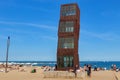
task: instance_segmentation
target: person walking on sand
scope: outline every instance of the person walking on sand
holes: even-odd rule
[[[91,77],[91,65],[88,65],[87,68],[88,68],[87,73],[88,76]]]
[[[77,71],[79,68],[79,66],[77,64],[74,69],[75,77],[76,79],[77,75]]]

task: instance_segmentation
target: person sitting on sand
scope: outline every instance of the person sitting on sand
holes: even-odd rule
[[[30,72],[32,73],[36,73],[36,69],[34,69]]]
[[[26,72],[25,69],[21,69],[20,72]]]
[[[51,69],[51,67],[47,66],[44,68],[44,71],[50,71]]]

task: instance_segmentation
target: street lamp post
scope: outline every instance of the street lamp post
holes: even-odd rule
[[[8,63],[7,65],[8,62],[8,54],[10,43],[10,36],[8,36],[7,45],[6,58],[6,65],[5,70],[6,74],[7,72]]]

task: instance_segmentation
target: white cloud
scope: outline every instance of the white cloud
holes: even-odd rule
[[[17,29],[12,27],[12,29],[9,25],[8,27],[2,29],[2,30],[5,34],[6,32],[10,34],[9,35],[12,37],[14,37],[14,39],[18,40],[17,41],[21,39],[23,40],[27,38],[23,36],[28,36],[34,38],[36,38],[34,35],[38,36],[36,37],[38,38],[52,40],[56,40],[56,37],[52,37],[50,34],[50,36],[46,35],[41,35],[40,32],[33,31],[29,30],[19,29],[20,28]],[[11,25],[17,25],[15,26],[20,25],[22,25],[31,27],[36,28],[40,28],[41,30],[41,28],[46,30],[46,29],[51,31],[52,29],[52,31],[56,30],[56,28],[52,26],[44,25],[30,23],[16,22],[10,22],[4,21],[0,21],[0,24]],[[0,39],[6,39],[7,36],[0,36]],[[40,36],[37,35],[38,33],[39,35]],[[20,34],[17,34],[18,33]]]
[[[117,34],[108,32],[103,33],[99,33],[91,32],[85,30],[81,30],[81,34],[82,34],[93,37],[104,40],[119,40],[120,39],[120,35],[119,37]]]
[[[11,28],[4,28],[6,29],[1,30],[5,32],[15,33],[19,33],[22,34],[20,33],[25,34],[31,34],[29,35],[34,34],[36,34],[34,33],[39,34],[37,32],[25,30],[21,29],[23,30]]]
[[[13,25],[22,25],[34,27],[39,28],[41,28],[53,30],[57,30],[58,29],[54,26],[44,25],[31,23],[18,22],[14,22],[4,21],[0,21],[0,24]]]

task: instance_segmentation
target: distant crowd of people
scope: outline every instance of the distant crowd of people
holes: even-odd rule
[[[117,67],[116,64],[112,64],[111,67],[112,72],[113,71],[117,71],[116,72],[120,71],[120,68]]]
[[[92,67],[90,64],[84,64],[84,67],[82,68],[77,65],[75,67],[73,72],[75,73],[75,78],[77,75],[78,70],[81,70],[86,71],[87,75],[87,76],[91,77],[91,73],[93,69],[93,71],[98,71],[102,70],[103,71],[108,69],[106,67],[102,68],[103,67],[97,67],[95,64],[93,68]],[[114,71],[118,72],[119,70],[120,72],[120,68],[117,67],[116,64],[112,64],[111,66],[111,70]]]
[[[81,67],[78,66],[80,65],[75,65],[74,69],[67,70],[74,73],[75,75],[75,77],[77,77],[77,73],[83,71],[81,72],[86,72],[87,74],[87,76],[91,77],[91,74],[92,70],[95,71],[106,70],[106,68],[97,67],[95,64],[93,68],[92,67],[90,64],[84,64],[83,68]],[[19,67],[23,67],[23,65],[10,65],[8,66],[9,70],[17,70],[23,72],[25,72],[25,70]],[[55,67],[45,66],[40,67],[44,70],[42,71],[53,71],[57,70],[57,65],[53,66]],[[111,70],[114,71],[118,72],[119,70],[120,72],[120,68],[117,67],[116,64],[112,64],[111,66]],[[31,70],[31,73],[36,73],[36,69],[32,69],[34,70]],[[0,67],[1,68],[5,68],[5,65],[1,64]]]
[[[78,66],[79,65],[76,65],[73,71],[75,73],[75,77],[77,77],[77,73],[81,71],[83,72],[86,71],[87,72],[87,76],[91,77],[91,65],[89,64],[85,64],[83,68]]]
[[[118,72],[119,70],[120,72],[120,68],[117,67],[116,64],[112,64],[111,67],[111,69],[110,70]],[[94,71],[107,70],[106,67],[102,68],[103,67],[97,67],[95,64],[94,66],[94,70],[93,68]]]
[[[40,67],[44,70],[42,71],[55,71],[56,70],[55,67],[45,66],[47,65]]]
[[[102,70],[102,71],[106,70],[106,67],[102,68],[104,67],[97,67],[95,64],[93,70],[94,71],[98,71]]]

